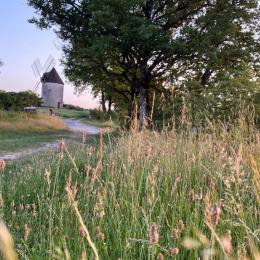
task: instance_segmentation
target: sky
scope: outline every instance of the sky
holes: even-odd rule
[[[65,83],[64,92],[64,103],[78,105],[87,108],[94,108],[99,106],[98,101],[93,98],[89,93],[85,92],[79,96],[74,94],[74,88],[72,84],[68,82],[63,73],[63,69],[61,65],[62,52],[60,48],[60,41],[52,30],[41,30],[36,27],[36,25],[28,23],[28,19],[32,18],[35,14],[33,9],[26,4],[26,0],[0,0],[0,58],[4,64],[0,69],[0,90],[11,91],[16,91],[33,90],[37,79],[34,75],[31,66],[35,59],[38,57],[43,65],[50,54],[56,59],[56,68]],[[39,87],[37,91],[39,95],[42,89]]]

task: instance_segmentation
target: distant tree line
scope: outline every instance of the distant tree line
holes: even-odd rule
[[[9,92],[1,91],[0,89],[0,109],[3,110],[11,110],[18,111],[23,110],[24,107],[31,106],[40,106],[41,104],[41,98],[40,98],[34,93],[30,91],[16,92]]]

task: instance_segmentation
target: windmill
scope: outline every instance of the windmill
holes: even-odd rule
[[[62,80],[54,67],[56,63],[55,60],[51,54],[46,61],[43,67],[42,66],[40,61],[38,57],[31,66],[34,74],[38,79],[34,86],[33,90],[35,93],[38,89],[40,84],[42,84],[42,88],[41,92],[42,96],[42,102],[43,100],[42,106],[51,107],[57,107],[59,108],[63,106],[63,94],[64,84]]]

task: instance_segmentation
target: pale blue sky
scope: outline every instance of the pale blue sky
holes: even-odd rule
[[[63,70],[60,64],[62,53],[59,47],[61,43],[52,30],[40,30],[34,25],[26,21],[34,16],[34,10],[27,5],[25,0],[0,0],[0,59],[4,62],[4,66],[0,67],[0,89],[8,91],[13,91],[32,90],[36,81],[32,70],[31,65],[38,56],[43,64],[51,53],[57,62],[56,68],[65,82],[64,102],[89,108],[97,106],[97,102],[89,94],[85,93],[79,97],[73,94],[74,90],[72,86],[67,82],[62,72]]]

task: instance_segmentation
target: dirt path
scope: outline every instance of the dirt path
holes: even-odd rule
[[[67,144],[75,144],[79,142],[79,140],[83,140],[80,137],[84,130],[89,135],[98,135],[101,131],[101,129],[97,127],[91,125],[87,125],[81,122],[81,120],[77,119],[64,119],[64,121],[68,127],[71,130],[71,134],[59,135],[56,141],[42,143],[36,147],[29,148],[12,152],[6,152],[2,153],[0,150],[0,159],[5,160],[14,160],[21,159],[28,156],[46,152],[54,150],[58,148],[58,141],[62,139],[63,138]]]

